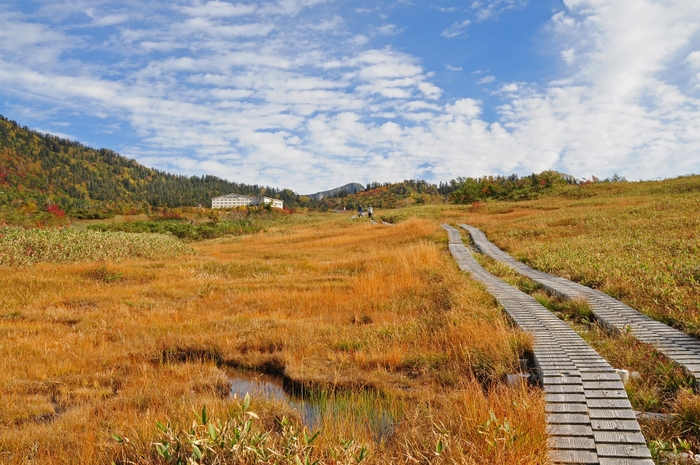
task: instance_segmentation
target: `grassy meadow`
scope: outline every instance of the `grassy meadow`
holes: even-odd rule
[[[601,289],[649,315],[696,336],[700,335],[700,176],[660,182],[595,184],[569,187],[551,197],[519,202],[489,202],[466,206],[435,204],[377,211],[374,216],[393,225],[377,225],[342,214],[307,213],[222,225],[223,237],[209,231],[206,217],[173,229],[169,225],[84,221],[76,229],[43,232],[7,230],[0,233],[0,355],[0,463],[187,463],[314,463],[386,463],[547,464],[543,393],[536,387],[506,385],[505,374],[517,372],[520,359],[531,339],[510,326],[490,295],[455,267],[440,223],[469,223],[482,229],[495,244],[532,266]],[[597,327],[585,303],[558,301],[507,268],[480,257],[486,268],[532,295],[566,321],[614,366],[639,373],[626,388],[636,410],[673,414],[673,421],[644,420],[641,426],[656,457],[664,450],[700,452],[700,397],[691,391],[688,377],[656,351],[626,335],[609,334]],[[291,396],[287,400],[256,395],[249,399],[231,395],[231,379],[242,370],[274,376]],[[310,426],[297,403],[312,403],[320,418]]]
[[[254,234],[189,243],[177,255],[79,261],[40,261],[0,266],[0,403],[0,463],[186,463],[292,463],[319,460],[323,463],[547,463],[543,394],[535,387],[505,385],[504,375],[518,371],[518,360],[530,345],[530,338],[509,326],[490,295],[458,270],[446,249],[446,236],[434,219],[410,218],[394,226],[373,225],[338,214],[293,215]],[[249,400],[230,396],[230,374],[241,369],[279,376],[290,390],[321,399],[320,435],[304,429],[302,414],[288,402],[256,395]],[[380,427],[376,426],[377,411],[385,412]]]
[[[494,203],[464,216],[464,220],[483,230],[492,242],[531,266],[601,290],[649,316],[696,336],[700,336],[700,195],[700,175],[658,182],[596,184],[575,187],[560,196],[519,203]]]

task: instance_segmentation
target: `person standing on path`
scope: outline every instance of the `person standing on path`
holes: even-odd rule
[[[358,209],[358,216],[360,219],[363,215],[363,210],[362,206],[359,206]]]
[[[367,211],[368,211],[368,216],[370,220],[372,219],[373,209],[373,208],[370,204]]]

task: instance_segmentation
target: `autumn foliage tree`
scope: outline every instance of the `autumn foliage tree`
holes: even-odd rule
[[[461,204],[470,204],[488,199],[517,200],[528,200],[553,193],[557,187],[562,187],[575,182],[574,178],[554,171],[548,170],[541,173],[522,177],[514,174],[509,176],[485,176],[481,178],[461,177],[451,181],[451,187],[450,198],[453,202]]]
[[[110,211],[116,213],[125,213],[157,207],[209,206],[212,197],[234,192],[249,195],[257,195],[263,192],[270,197],[282,198],[288,206],[294,206],[298,198],[292,191],[257,185],[232,182],[213,176],[191,176],[177,175],[146,167],[109,149],[96,149],[48,134],[42,134],[0,116],[0,206],[18,208],[31,202],[38,205],[55,204],[68,212]]]

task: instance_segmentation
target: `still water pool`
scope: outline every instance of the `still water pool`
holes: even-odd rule
[[[311,431],[322,429],[324,420],[339,420],[344,423],[350,422],[355,423],[357,427],[367,429],[374,440],[380,443],[385,441],[394,433],[400,409],[398,404],[377,393],[371,392],[351,393],[301,391],[288,383],[283,377],[244,370],[228,370],[231,386],[230,395],[241,399],[247,395],[285,402],[300,414],[304,425]]]

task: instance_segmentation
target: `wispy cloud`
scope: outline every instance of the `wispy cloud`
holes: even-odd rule
[[[96,13],[94,8],[89,8],[85,10],[85,14],[93,20],[91,25],[96,26],[102,27],[111,26],[117,25],[125,22],[129,20],[129,15],[124,13],[113,14],[109,14],[102,16]]]
[[[477,0],[472,2],[471,7],[472,9],[476,10],[477,21],[483,21],[495,17],[506,11],[516,9],[523,8],[528,4],[528,0]]]
[[[356,46],[360,46],[364,45],[369,41],[368,37],[362,34],[359,34],[350,39],[351,43]]]
[[[252,14],[257,10],[257,6],[253,4],[232,4],[227,2],[216,0],[203,3],[196,2],[193,6],[183,6],[179,9],[184,13],[190,16],[201,17],[213,17],[217,18],[243,16]]]
[[[495,81],[496,81],[496,77],[492,75],[490,75],[482,78],[477,81],[477,85],[482,85],[491,83]]]
[[[377,27],[376,30],[378,33],[387,36],[389,36],[398,34],[402,32],[402,29],[397,26],[394,24],[384,24],[384,25]]]
[[[465,20],[461,22],[456,22],[449,27],[440,34],[442,37],[449,38],[453,38],[463,34],[466,28],[472,22],[469,20]]]

